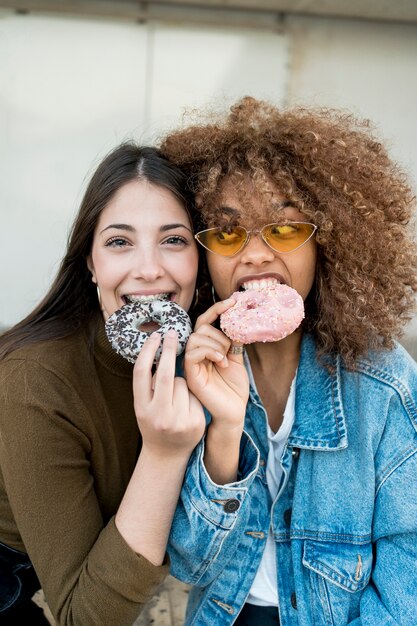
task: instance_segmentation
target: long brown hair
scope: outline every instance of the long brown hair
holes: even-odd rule
[[[48,292],[40,303],[30,314],[0,337],[0,359],[19,347],[45,340],[61,338],[67,336],[82,326],[89,327],[92,318],[99,312],[99,307],[96,289],[92,282],[86,261],[91,249],[95,227],[103,210],[114,195],[122,186],[132,180],[143,180],[167,189],[179,199],[189,213],[192,211],[192,197],[186,186],[186,180],[182,172],[161,155],[157,148],[139,146],[132,142],[124,142],[111,151],[101,162],[92,176],[86,190],[71,230],[66,251],[54,281]]]

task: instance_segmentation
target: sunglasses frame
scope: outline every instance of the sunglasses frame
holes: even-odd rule
[[[309,241],[317,231],[317,226],[309,222],[292,221],[288,221],[284,224],[274,223],[265,224],[261,229],[253,229],[249,230],[242,226],[238,226],[245,231],[246,237],[240,248],[232,254],[228,255],[221,254],[220,252],[216,252],[207,247],[204,243],[201,242],[198,236],[206,232],[219,230],[221,227],[215,227],[199,231],[194,236],[198,243],[208,251],[224,258],[231,258],[235,256],[243,250],[249,242],[253,233],[260,234],[262,239],[266,245],[275,252],[279,254],[289,254],[299,249]],[[305,224],[312,227],[312,231],[308,238],[302,243],[293,249],[286,252],[282,252],[274,248],[266,239],[263,233],[265,228],[272,226],[280,226],[291,225],[293,224]]]

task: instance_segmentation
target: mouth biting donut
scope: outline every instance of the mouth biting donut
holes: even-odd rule
[[[294,332],[304,318],[304,305],[302,297],[295,290],[284,284],[278,284],[264,288],[247,290],[242,292],[235,292],[231,295],[237,302],[220,316],[220,326],[224,333],[233,341],[245,344],[257,342],[271,342],[279,340]]]
[[[162,347],[165,334],[172,329],[177,331],[178,337],[177,355],[181,354],[185,348],[189,336],[192,330],[191,321],[186,311],[173,301],[155,299],[148,302],[131,301],[112,314],[105,323],[105,330],[108,339],[115,351],[130,362],[134,363],[149,334],[140,328],[143,324],[154,322],[160,327],[155,330],[161,335],[161,343],[156,353],[154,362],[158,361],[161,355]]]

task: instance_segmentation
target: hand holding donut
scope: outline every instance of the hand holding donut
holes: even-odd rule
[[[133,373],[134,408],[143,440],[143,447],[155,455],[164,457],[183,456],[188,457],[203,435],[205,430],[205,421],[204,412],[200,402],[190,393],[185,380],[175,376],[176,357],[178,341],[177,331],[169,330],[165,336],[159,363],[156,372],[152,374],[152,366],[161,341],[160,335],[156,332],[152,333],[143,346],[136,360]]]
[[[242,350],[234,350],[230,339],[221,331],[217,329],[212,325],[221,314],[234,304],[234,298],[216,303],[197,319],[194,332],[190,336],[186,347],[185,358],[185,374],[188,386],[191,391],[200,401],[212,415],[213,423],[225,429],[236,428],[242,428],[249,391],[249,385],[247,373],[243,363],[243,357]]]

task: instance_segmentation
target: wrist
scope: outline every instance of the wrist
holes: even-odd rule
[[[207,428],[207,433],[206,438],[209,437],[215,439],[223,439],[225,438],[230,441],[240,441],[243,432],[244,422],[237,424],[229,424],[221,421],[213,419],[210,423]]]
[[[240,447],[240,443],[243,431],[243,427],[229,428],[217,428],[214,424],[210,424],[207,430],[205,446],[206,454],[214,454],[220,458],[223,454],[230,459],[232,456],[239,457]]]
[[[211,423],[207,431],[204,455],[204,464],[210,477],[216,484],[221,485],[231,483],[236,481],[239,464],[240,448],[240,443],[242,435],[242,427],[233,429],[229,428],[227,430],[214,428]]]
[[[186,467],[190,456],[193,450],[176,449],[175,447],[170,448],[159,448],[158,446],[150,445],[144,442],[139,455],[140,464],[151,464],[156,467],[162,467],[166,472],[170,468]]]

